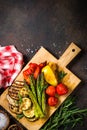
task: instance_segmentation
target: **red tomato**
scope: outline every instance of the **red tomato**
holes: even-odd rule
[[[49,97],[48,100],[48,105],[51,106],[56,106],[58,103],[58,98],[56,97]]]
[[[56,92],[56,88],[53,86],[48,86],[46,90],[46,94],[50,96],[55,96]]]
[[[68,93],[68,89],[67,86],[66,86],[62,83],[61,83],[57,85],[56,90],[58,94],[59,95],[63,95]]]

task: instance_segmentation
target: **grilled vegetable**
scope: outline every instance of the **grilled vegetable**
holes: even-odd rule
[[[9,85],[8,94],[12,99],[16,100],[19,100],[18,94],[22,87],[24,87],[24,82],[20,81],[14,81],[12,85],[10,87]]]
[[[46,62],[38,64],[34,63],[29,63],[29,67],[25,70],[24,69],[23,74],[24,78],[29,85],[30,83],[30,81],[29,76],[32,75],[33,75],[36,80],[39,74],[40,74],[41,70],[46,64]]]
[[[46,98],[45,89],[47,86],[47,84],[45,84],[44,74],[42,72],[41,74],[41,91],[42,91],[41,95],[42,93],[41,98],[41,105],[43,113],[46,115]]]
[[[54,72],[49,65],[45,65],[47,66],[43,67],[42,71],[44,74],[45,80],[51,85],[56,86],[58,83],[58,81]]]
[[[18,101],[13,99],[8,95],[7,94],[7,99],[9,103],[10,104],[14,106],[19,106],[18,102],[16,102]]]
[[[23,76],[27,83],[30,84],[30,82],[29,75],[25,73],[27,72],[25,71],[23,71]]]
[[[30,99],[25,97],[26,98],[22,98],[22,102],[19,107],[19,109],[23,111],[26,110],[27,110],[31,107],[32,103]]]
[[[44,114],[46,114],[46,98],[45,95],[46,97],[45,92],[45,88],[48,86],[45,84],[44,75],[42,72],[38,77],[37,80],[37,100]]]
[[[57,64],[53,62],[49,62],[48,64],[50,67],[54,72],[55,73],[58,69],[58,68]]]
[[[41,106],[41,97],[42,93],[41,88],[41,83],[40,79],[41,81],[40,75],[38,75],[36,83],[36,87],[37,95],[37,100],[40,106]]]
[[[10,111],[16,114],[21,114],[22,112],[22,110],[18,108],[20,107],[18,106],[14,106],[10,104],[9,103],[9,107]]]
[[[43,112],[41,109],[40,105],[38,104],[37,100],[33,94],[33,92],[32,92],[27,84],[25,84],[26,89],[27,88],[29,95],[30,98],[33,103],[35,110],[34,108],[35,117],[38,117],[36,118],[40,117],[40,118],[44,117],[44,113]]]
[[[30,109],[23,111],[24,116],[28,118],[30,118],[30,119],[35,117],[34,111],[34,107],[31,107]]]
[[[28,92],[26,88],[24,87],[20,89],[19,94],[23,97],[27,97],[28,96]]]
[[[40,68],[38,64],[37,66],[34,73],[34,78],[37,79],[37,78],[40,73]]]
[[[30,87],[33,94],[35,98],[37,98],[36,95],[35,84],[35,80],[33,76],[34,75],[30,75],[29,77],[30,81]]]
[[[33,118],[28,118],[28,120],[32,122],[38,120],[38,118],[34,116]]]

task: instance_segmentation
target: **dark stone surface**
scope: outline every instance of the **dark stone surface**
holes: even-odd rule
[[[87,108],[87,45],[86,47],[87,41],[87,9],[86,2],[81,0],[29,0],[0,0],[0,45],[4,46],[12,44],[15,45],[18,50],[23,53],[25,63],[27,63],[41,46],[43,46],[51,52],[54,56],[59,57],[63,54],[64,51],[72,41],[76,43],[82,50],[82,51],[72,62],[68,67],[68,68],[80,78],[82,79],[82,82],[74,92],[74,94],[78,97],[77,101],[77,105],[81,108]],[[87,128],[87,119],[84,119],[84,124],[81,126],[80,124],[72,130],[86,130]],[[67,129],[70,130],[70,128]]]

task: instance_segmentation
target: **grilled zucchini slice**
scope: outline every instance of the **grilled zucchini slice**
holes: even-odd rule
[[[35,116],[34,111],[34,107],[31,107],[30,109],[23,111],[24,116],[28,118],[34,118]]]
[[[19,94],[23,97],[27,97],[29,95],[27,90],[28,89],[24,87],[20,89]]]
[[[37,120],[38,120],[38,118],[34,116],[33,118],[28,118],[28,121],[33,122]]]
[[[31,107],[31,108],[25,111],[23,111],[24,116],[29,120],[27,121],[31,121],[32,122],[37,120],[39,118],[35,117],[34,110],[34,106]]]
[[[20,110],[25,111],[23,110],[28,110],[32,105],[31,99],[30,99],[26,97],[24,98],[22,98],[22,102],[19,107]]]

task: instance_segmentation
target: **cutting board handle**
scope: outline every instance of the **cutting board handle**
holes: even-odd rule
[[[76,56],[81,50],[78,46],[73,43],[72,42],[63,54],[58,61],[58,64],[62,65],[60,66],[65,66],[66,67]]]

